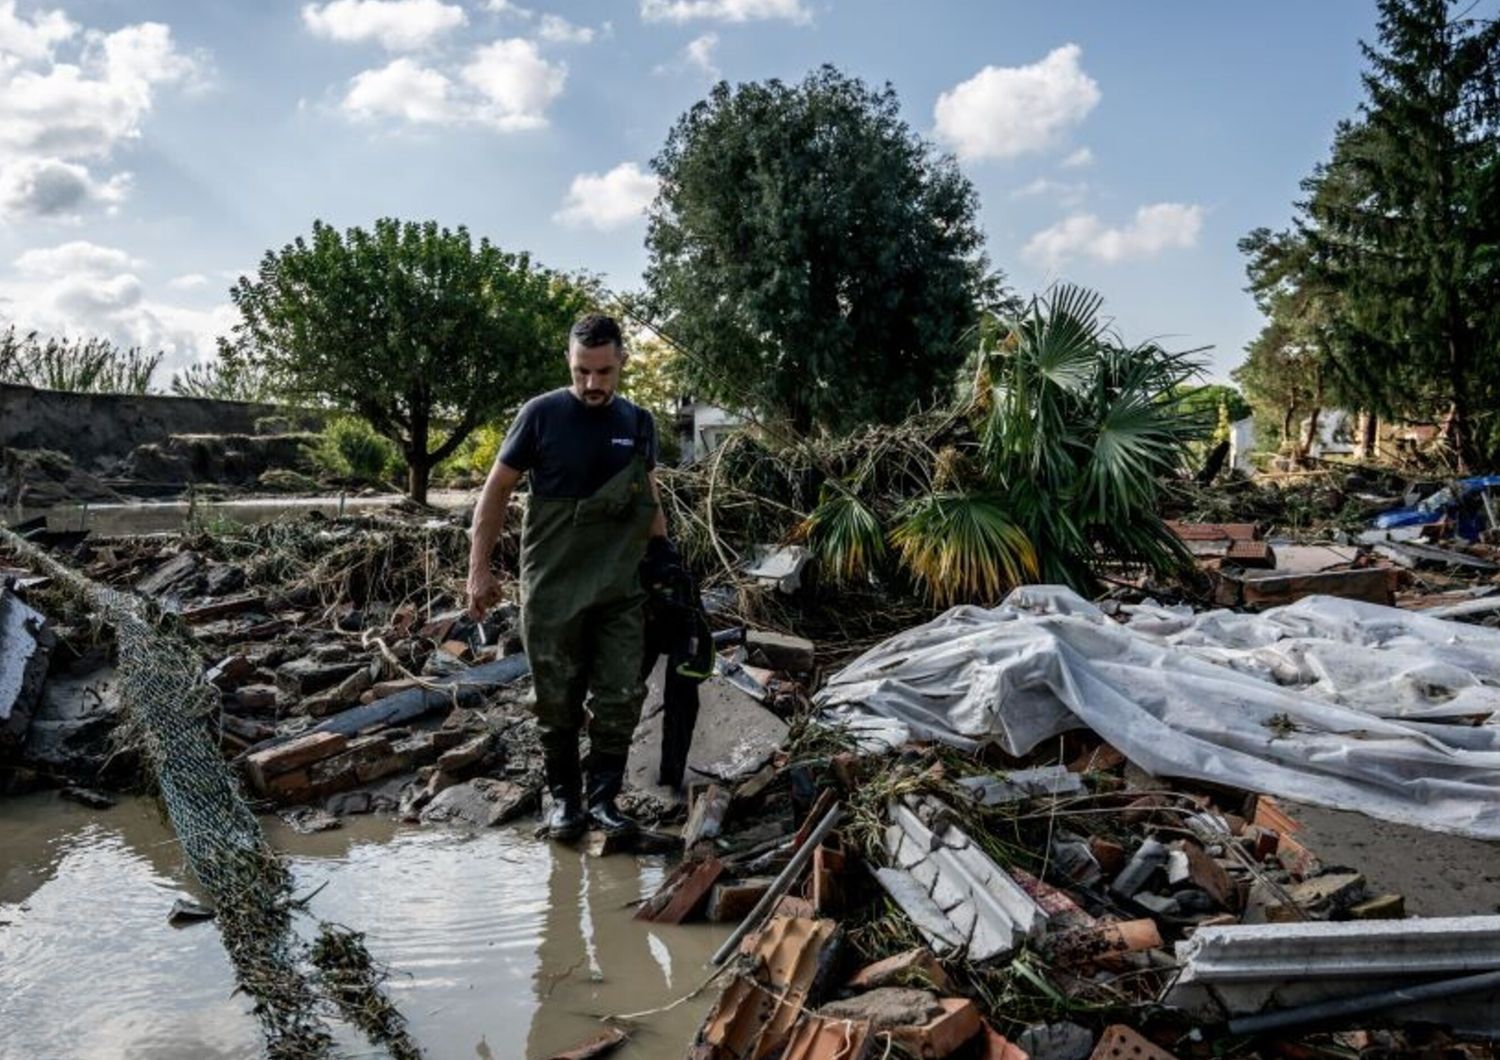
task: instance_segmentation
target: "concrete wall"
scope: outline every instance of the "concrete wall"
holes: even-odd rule
[[[143,395],[87,394],[46,390],[0,383],[0,448],[49,449],[69,454],[80,466],[103,469],[122,459],[139,444],[161,441],[173,434],[254,434],[256,420],[273,415],[289,419],[295,428],[317,429],[319,418],[313,414],[288,410],[270,405],[151,394]]]

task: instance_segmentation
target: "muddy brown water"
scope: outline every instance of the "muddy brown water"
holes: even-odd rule
[[[300,896],[324,885],[310,903],[312,914],[364,931],[372,954],[394,970],[388,989],[428,1057],[503,1060],[548,1056],[598,1032],[598,1016],[655,1009],[686,995],[705,978],[706,960],[727,933],[718,925],[652,925],[632,920],[632,904],[656,889],[668,868],[662,860],[621,855],[599,858],[537,840],[526,827],[472,833],[400,826],[381,818],[348,818],[339,830],[303,837],[268,819],[270,839],[288,855]],[[0,811],[0,1058],[88,1057],[92,1060],[237,1060],[262,1056],[261,1037],[244,995],[235,995],[231,968],[212,922],[173,929],[165,918],[176,897],[199,897],[171,832],[149,799],[129,799],[106,811],[90,810],[47,794],[6,799]],[[640,1020],[632,1042],[615,1055],[635,1059],[681,1056],[713,998],[711,990],[675,1008]],[[356,1034],[339,1031],[344,1056],[379,1056]]]

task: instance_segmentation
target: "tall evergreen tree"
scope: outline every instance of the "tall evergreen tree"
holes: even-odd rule
[[[1460,465],[1471,465],[1498,437],[1490,412],[1500,394],[1500,127],[1500,23],[1467,18],[1448,0],[1379,0],[1378,45],[1362,45],[1369,68],[1363,78],[1367,96],[1357,121],[1340,126],[1331,160],[1307,182],[1301,227],[1309,253],[1307,273],[1314,284],[1337,291],[1340,299],[1328,324],[1344,355],[1330,358],[1348,387],[1367,396],[1367,407],[1413,417],[1442,416]]]

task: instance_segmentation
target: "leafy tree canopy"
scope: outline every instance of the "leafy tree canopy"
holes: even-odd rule
[[[230,294],[242,318],[220,350],[228,366],[262,370],[280,393],[358,414],[400,447],[408,468],[409,493],[424,502],[431,467],[455,451],[476,426],[515,406],[535,391],[567,381],[564,353],[569,324],[593,302],[589,282],[541,268],[525,253],[506,253],[483,238],[475,245],[466,229],[382,219],[369,231],[355,227],[343,233],[316,221],[311,236],[266,254],[255,278],[242,277]]]
[[[976,214],[977,194],[951,158],[939,155],[901,120],[893,88],[875,90],[827,65],[794,86],[775,80],[731,86],[723,82],[679,119],[653,164],[662,184],[650,216],[648,284],[653,313],[694,356],[684,368],[701,394],[728,405],[783,417],[798,431],[894,421],[946,394],[965,353],[964,339],[986,298],[996,295],[999,277],[987,277]]]

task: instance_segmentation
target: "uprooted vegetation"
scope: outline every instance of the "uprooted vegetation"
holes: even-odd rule
[[[1200,367],[1190,354],[1169,353],[1154,344],[1126,347],[1101,323],[1099,296],[1065,285],[1036,300],[1017,318],[988,317],[979,332],[970,381],[950,407],[920,413],[893,427],[873,427],[836,439],[792,439],[771,428],[743,433],[730,440],[701,465],[661,474],[672,524],[694,566],[717,575],[731,573],[758,543],[803,543],[816,555],[826,590],[847,601],[878,595],[904,615],[961,602],[992,603],[1015,585],[1042,580],[1095,590],[1106,577],[1174,577],[1188,570],[1188,557],[1164,522],[1162,512],[1171,482],[1178,478],[1189,446],[1211,427],[1204,417],[1182,414],[1177,390]]]

